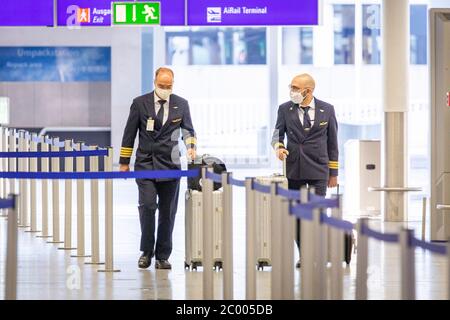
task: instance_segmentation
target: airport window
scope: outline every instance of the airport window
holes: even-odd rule
[[[410,64],[427,64],[427,5],[411,5],[410,8]]]
[[[183,28],[177,31],[166,31],[166,60],[168,65],[245,65],[266,64],[266,28],[255,28],[244,27],[240,28]]]
[[[283,52],[283,64],[313,64],[313,27],[286,27],[282,29]]]
[[[363,64],[380,64],[380,47],[381,43],[380,20],[380,5],[374,4],[369,5],[362,5],[362,24],[363,28],[362,32],[363,50]]]
[[[354,43],[355,35],[355,5],[337,4],[333,5],[334,13],[334,64],[354,64],[354,55],[355,47]]]

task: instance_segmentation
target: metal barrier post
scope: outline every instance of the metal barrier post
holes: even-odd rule
[[[30,218],[31,226],[30,230],[25,232],[30,232],[34,233],[41,232],[37,228],[37,202],[36,195],[37,197],[36,184],[36,179],[30,179]],[[37,172],[37,158],[30,158],[26,159],[29,163],[29,172]],[[32,133],[30,141],[30,152],[37,152],[37,142],[34,141],[37,137],[37,133]]]
[[[356,300],[367,300],[368,295],[367,288],[367,283],[368,253],[368,237],[363,234],[363,230],[364,226],[367,226],[368,218],[360,218],[357,223],[358,241],[357,267],[356,284]]]
[[[256,261],[255,244],[256,240],[255,225],[255,198],[254,191],[252,189],[254,178],[245,178],[246,198],[246,300],[256,300]]]
[[[12,197],[14,201],[14,207],[9,209],[9,213],[7,229],[7,254],[6,258],[5,279],[5,300],[15,300],[17,297],[17,253],[18,245],[17,247],[18,237],[18,228],[17,205],[18,197],[12,194],[8,197]]]
[[[113,260],[113,195],[113,180],[108,178],[105,182],[105,269],[97,271],[102,272],[120,272],[120,270],[114,269]],[[113,148],[108,146],[108,156],[104,156],[104,170],[107,172],[111,172],[113,169]]]
[[[7,152],[8,150],[8,128],[4,127],[0,127],[1,129],[1,151],[3,152]],[[7,180],[6,178],[2,178],[2,190],[1,194],[2,198],[6,198],[7,196]],[[8,160],[7,158],[3,158],[2,160],[1,158],[2,170],[5,172],[9,171],[8,166]],[[8,215],[8,211],[7,209],[3,209],[1,214],[0,217],[7,217]]]
[[[60,193],[59,186],[59,180],[53,178],[52,183],[52,231],[53,235],[52,237],[52,241],[48,241],[48,243],[63,243],[60,238],[60,222],[59,191]],[[60,172],[60,158],[55,157],[51,159],[51,168],[52,172]],[[59,152],[60,150],[59,144],[60,142],[58,137],[53,139],[51,149],[52,152]]]
[[[203,268],[203,299],[211,300],[214,299],[213,267],[213,191],[213,180],[206,178],[206,171],[213,172],[212,168],[202,167],[202,190],[203,212],[203,224],[202,228],[203,232],[203,262],[202,260]]]
[[[90,262],[86,262],[86,264],[93,264],[97,265],[104,264],[103,262],[100,262],[99,235],[99,184],[97,179],[91,179],[90,186],[91,190],[91,251],[92,257]],[[90,157],[90,172],[99,172],[99,160],[98,155],[94,157]],[[98,150],[97,146],[91,146],[89,150]]]
[[[76,248],[72,246],[72,179],[65,179],[65,199],[64,203],[65,207],[64,226],[64,246],[57,249],[64,250],[75,250]],[[73,172],[73,157],[66,157],[64,161],[65,172]],[[64,151],[73,151],[72,144],[72,140],[64,140]]]
[[[41,215],[42,233],[39,237],[44,238],[50,238],[48,227],[48,180],[42,178],[41,183],[42,192],[41,190],[42,211]],[[49,158],[41,158],[41,172],[49,172]],[[43,136],[41,146],[41,152],[49,152],[49,145],[47,142],[48,136]]]
[[[314,299],[324,300],[327,296],[326,284],[327,272],[326,263],[327,265],[327,251],[326,253],[327,237],[326,230],[324,225],[322,225],[321,220],[322,209],[313,209],[313,213],[314,251],[314,261],[315,265],[313,277],[314,281],[313,290]]]
[[[84,183],[84,179],[78,179],[76,183],[77,183],[77,254],[71,257],[90,257],[90,255],[86,255],[85,250],[85,198],[84,191],[85,193]],[[76,172],[85,172],[85,157],[76,157]],[[77,151],[83,151],[84,142],[80,142],[76,146]]]
[[[344,235],[343,231],[333,227],[329,226],[330,242],[329,240],[330,246],[331,274],[330,281],[330,299],[335,300],[343,300],[343,267],[342,267],[344,256],[344,249],[342,243],[344,243]],[[339,200],[339,208],[332,208],[332,217],[338,219],[342,219],[342,196],[338,194]]]
[[[19,214],[18,221],[19,221],[18,226],[20,228],[25,228],[29,227],[27,224],[27,214],[26,210],[27,206],[27,196],[25,190],[25,184],[26,184],[24,179],[18,179],[19,189],[19,196],[20,194],[18,205],[18,216]],[[18,152],[25,152],[25,146],[24,142],[25,138],[25,130],[18,130]],[[24,172],[24,158],[18,158],[17,160],[18,168],[18,172]]]
[[[447,261],[447,300],[450,300],[450,238],[448,238],[447,245],[446,255]]]
[[[6,151],[4,149],[4,127],[0,125],[0,151],[2,152]],[[4,195],[5,191],[4,186],[3,184],[4,180],[2,177],[0,180],[0,197],[2,198],[6,198]],[[4,165],[3,160],[4,159],[0,160],[1,171],[7,171]],[[4,214],[4,210],[6,213],[7,211],[2,209],[0,215],[0,217],[7,217],[7,214]]]
[[[223,299],[228,300],[233,300],[233,272],[234,268],[233,263],[233,190],[232,186],[228,181],[232,176],[232,172],[223,172],[222,175],[223,201],[223,258]]]
[[[425,237],[426,223],[426,216],[427,202],[427,198],[425,197],[423,197],[422,202],[422,240],[425,241]]]
[[[271,271],[271,299],[276,300],[280,300],[282,297],[282,274],[283,256],[282,251],[285,244],[282,240],[283,231],[282,228],[282,214],[285,214],[281,210],[281,199],[277,195],[277,188],[278,184],[276,182],[272,182],[270,186],[270,208],[269,206],[271,221],[271,262],[272,266]],[[255,214],[259,214],[256,211]]]
[[[307,300],[313,299],[313,284],[314,262],[313,248],[314,244],[313,233],[313,225],[312,221],[306,219],[302,219],[300,227],[301,231],[300,233],[301,243],[300,247],[301,277],[301,298]],[[306,187],[302,187],[300,191],[300,203],[308,203],[308,190]]]
[[[411,244],[411,240],[414,235],[414,231],[411,229],[402,228],[400,231],[400,236],[401,266],[400,273],[401,271],[401,300],[414,300],[415,298],[415,247]]]
[[[15,152],[16,150],[16,130],[14,129],[12,130],[8,130],[9,138],[9,152]],[[12,172],[16,171],[17,168],[16,163],[16,158],[9,158],[9,171]],[[16,192],[15,187],[15,179],[9,179],[9,191],[12,195]],[[18,206],[20,203],[19,199],[16,199],[17,201],[16,205]]]
[[[282,247],[280,251],[282,252],[282,294],[281,298],[287,300],[294,300],[294,285],[295,281],[294,272],[295,265],[294,258],[294,251],[295,231],[296,223],[295,219],[289,212],[289,205],[290,201],[286,199],[281,199],[281,209],[278,213],[282,218],[281,232],[282,242]]]

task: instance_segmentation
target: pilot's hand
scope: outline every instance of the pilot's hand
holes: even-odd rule
[[[328,186],[329,188],[333,188],[337,186],[338,185],[337,176],[331,176],[329,177]]]
[[[120,172],[126,172],[130,171],[130,169],[128,164],[120,164],[119,168]]]
[[[195,160],[196,154],[196,150],[192,148],[189,148],[187,151],[187,155],[188,159],[193,160]]]
[[[277,158],[281,160],[282,161],[287,158],[286,157],[289,155],[288,149],[287,151],[285,148],[278,148],[276,151]]]

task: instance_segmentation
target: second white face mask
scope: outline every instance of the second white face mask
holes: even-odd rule
[[[170,89],[162,89],[157,87],[155,90],[157,95],[162,99],[165,100],[167,100],[170,95],[172,94],[172,90]]]
[[[305,98],[305,96],[303,96],[301,92],[298,92],[290,91],[290,97],[292,102],[296,104],[299,104],[303,102]]]

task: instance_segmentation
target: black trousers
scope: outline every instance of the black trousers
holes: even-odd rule
[[[299,190],[301,187],[305,186],[310,187],[314,187],[315,189],[315,194],[321,196],[326,196],[328,181],[326,180],[293,180],[289,179],[288,181],[288,185],[289,189]],[[300,219],[297,219],[296,228],[296,242],[299,250],[300,252],[300,223],[301,225]]]
[[[178,203],[180,179],[167,181],[158,181],[147,179],[135,179],[139,189],[139,214],[141,229],[141,235],[140,250],[148,252],[155,255],[156,259],[161,260],[167,260],[172,252],[172,235]],[[155,249],[155,213],[158,208],[159,212],[156,245]]]

